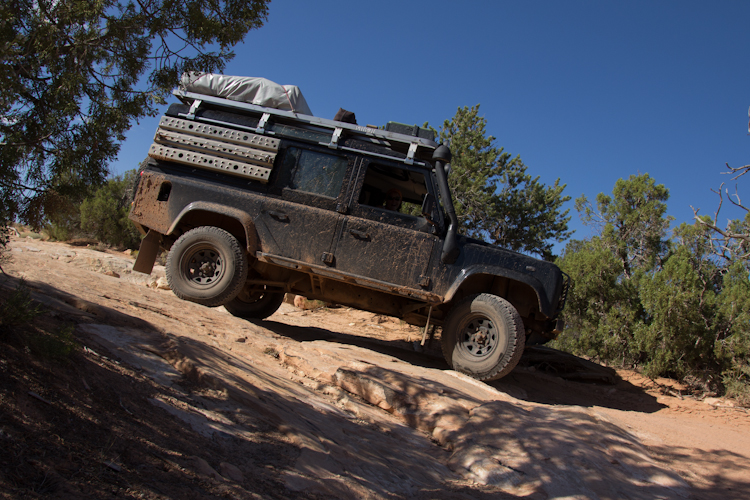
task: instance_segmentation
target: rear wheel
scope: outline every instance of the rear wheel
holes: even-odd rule
[[[282,304],[284,297],[284,293],[280,292],[270,291],[264,286],[246,284],[237,296],[223,305],[229,313],[235,316],[247,319],[264,319],[276,312]]]
[[[235,297],[240,291],[246,280],[248,269],[247,260],[238,240],[228,232],[217,227],[203,226],[184,233],[173,245],[168,255],[166,266],[166,275],[171,289],[179,298],[211,307],[222,305]]]
[[[508,374],[517,365],[523,352],[525,339],[525,332],[521,316],[510,303],[501,297],[485,293],[468,297],[456,305],[449,313],[443,328],[442,341],[442,348],[445,359],[453,369],[484,381],[498,379]]]

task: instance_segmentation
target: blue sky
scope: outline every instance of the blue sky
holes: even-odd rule
[[[644,172],[670,189],[669,212],[679,223],[693,219],[691,205],[712,216],[718,205],[718,196],[710,191],[725,181],[732,192],[736,183],[723,173],[726,163],[736,167],[750,163],[748,112],[750,102],[750,2],[746,1],[543,1],[405,1],[272,0],[266,25],[248,34],[224,74],[264,77],[281,84],[298,85],[315,115],[331,119],[340,106],[356,113],[359,124],[382,125],[389,121],[439,126],[460,107],[478,104],[496,145],[522,158],[531,173],[549,185],[559,178],[572,198],[585,194],[592,200],[600,192],[610,193],[617,179]],[[115,175],[136,167],[145,155],[158,122],[157,118],[142,121],[131,130],[112,171]],[[571,225],[579,239],[591,234],[580,222],[570,201]],[[739,193],[750,202],[750,178],[739,179]],[[725,202],[720,221],[743,216]]]

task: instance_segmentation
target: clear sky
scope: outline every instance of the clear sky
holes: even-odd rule
[[[281,84],[298,85],[315,115],[332,119],[339,106],[355,112],[360,124],[382,125],[389,121],[439,126],[460,107],[478,104],[496,145],[522,158],[531,173],[550,185],[559,177],[572,199],[584,194],[593,200],[599,192],[611,193],[615,180],[646,172],[670,190],[669,212],[679,223],[693,219],[692,206],[711,216],[718,206],[718,196],[710,191],[725,181],[734,193],[735,182],[723,173],[726,163],[736,167],[750,163],[748,112],[750,105],[750,0],[687,1],[505,0],[424,1],[272,0],[267,23],[260,29],[249,33],[224,72],[229,75],[264,77]],[[112,171],[115,175],[136,167],[146,154],[159,119],[143,120],[131,130]],[[591,234],[580,222],[570,201],[571,225],[579,239]],[[739,179],[739,192],[750,205],[750,178]],[[725,204],[720,221],[744,215]]]

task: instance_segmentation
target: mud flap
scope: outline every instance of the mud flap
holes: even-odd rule
[[[133,269],[134,271],[150,275],[160,248],[159,242],[160,238],[160,234],[150,229],[142,241],[140,247]]]

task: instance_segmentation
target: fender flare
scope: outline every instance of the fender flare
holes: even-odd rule
[[[467,279],[476,275],[488,275],[506,278],[510,280],[522,283],[530,287],[536,295],[539,309],[542,313],[549,317],[554,316],[551,306],[541,283],[537,279],[530,275],[509,269],[490,265],[479,264],[462,269],[446,293],[444,302],[450,302]]]
[[[254,220],[248,213],[233,207],[211,202],[197,201],[186,205],[174,219],[171,224],[166,234],[173,234],[180,223],[188,214],[198,211],[214,213],[226,216],[234,219],[238,221],[244,229],[246,242],[246,250],[253,256],[259,248],[259,241]]]
[[[259,241],[252,217],[246,212],[219,204],[207,202],[194,202],[184,207],[178,215],[172,222],[165,235],[172,235],[183,218],[192,212],[199,211],[219,214],[237,220],[243,227],[247,244],[246,249],[251,256],[259,249]],[[151,273],[158,254],[162,235],[150,228],[141,242],[140,249],[133,270],[146,274]]]

